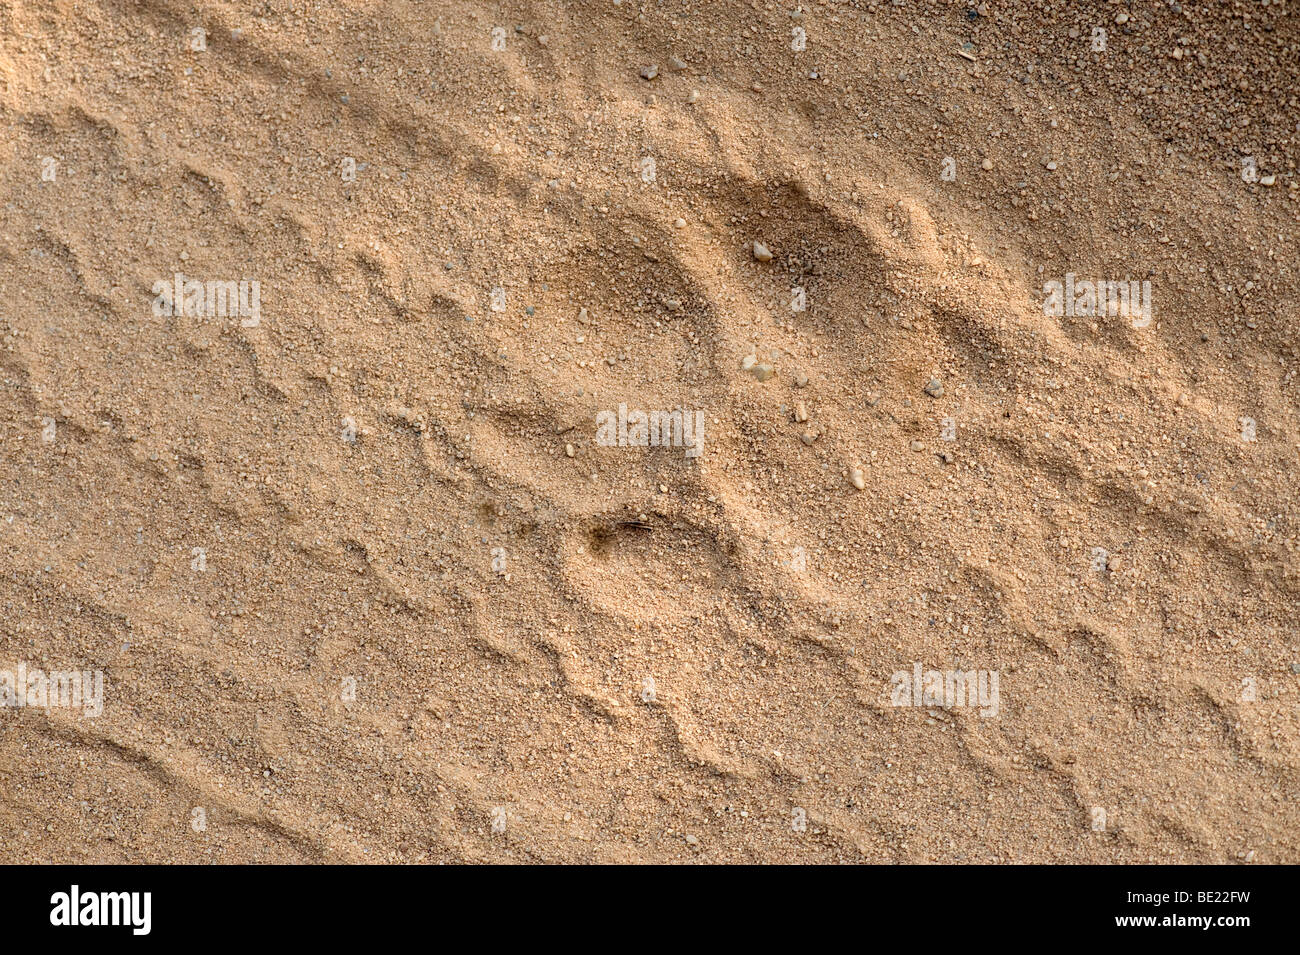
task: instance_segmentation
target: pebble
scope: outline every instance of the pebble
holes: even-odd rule
[[[938,454],[938,456],[941,462],[946,465],[952,464],[954,461],[953,455],[947,451],[943,451]]]
[[[656,64],[652,64],[641,67],[640,71],[640,77],[648,81],[655,79],[658,75],[659,69]]]
[[[690,104],[698,103],[701,95],[699,89],[692,89],[686,101]]]
[[[760,381],[765,381],[773,377],[775,373],[775,369],[773,365],[769,363],[759,363],[754,365],[750,370],[754,377]]]
[[[685,227],[687,223],[685,219],[679,217],[674,220],[674,227],[680,229]]]
[[[990,171],[994,168],[994,164],[992,160],[986,157],[981,163],[981,168],[986,171]]]
[[[671,70],[679,72],[687,69],[687,64],[682,60],[676,56],[671,56],[669,60],[669,67]]]
[[[924,391],[930,396],[937,399],[943,396],[945,392],[943,384],[936,378],[931,378],[924,388]]]
[[[865,489],[865,475],[861,468],[856,467],[850,470],[849,478],[854,487],[860,491]]]
[[[757,359],[755,355],[751,354],[746,356],[742,361],[742,369],[748,371],[752,370],[757,363]]]
[[[819,435],[817,432],[811,431],[803,431],[800,436],[800,440],[806,445],[810,446],[818,439]]]
[[[915,452],[922,452],[925,448],[925,444],[918,439],[913,439],[910,444],[911,449]]]
[[[799,401],[795,403],[794,410],[795,420],[800,423],[808,421],[808,414],[805,402]]]
[[[1049,161],[1046,165],[1046,169],[1049,171],[1055,171],[1057,168],[1057,163],[1053,161]]]
[[[565,444],[565,452],[567,457],[572,458],[575,456],[575,450],[572,444]]]
[[[796,374],[794,383],[796,387],[803,388],[809,384],[809,377],[804,373],[801,372]]]
[[[1259,181],[1260,185],[1270,187],[1274,185],[1276,181],[1276,174],[1269,174],[1260,178]]]
[[[766,245],[758,241],[754,241],[752,248],[753,257],[760,262],[766,262],[771,261],[773,255]]]
[[[1300,663],[1290,663],[1290,669],[1293,674],[1300,675]]]

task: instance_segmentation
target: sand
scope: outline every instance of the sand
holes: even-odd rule
[[[0,12],[0,702],[0,862],[815,862],[1300,863],[1298,379],[1300,32],[1293,3],[712,3],[40,3],[16,0]],[[1083,282],[1136,283],[1128,311],[1089,301]],[[80,706],[58,684],[42,699],[35,671],[86,674]],[[665,443],[640,447],[642,411]]]

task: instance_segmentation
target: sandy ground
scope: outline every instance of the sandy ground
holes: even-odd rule
[[[1299,362],[1300,28],[1296,3],[776,3],[88,2],[9,0],[0,17],[0,697],[0,862],[1300,862]],[[601,444],[596,424],[637,410],[700,414],[694,447]],[[1150,284],[1149,315],[1044,304],[1066,278]],[[102,705],[33,695],[33,671],[102,674]],[[976,674],[984,705],[924,692],[929,672]]]

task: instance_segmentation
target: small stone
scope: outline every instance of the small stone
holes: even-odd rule
[[[948,466],[954,462],[954,457],[949,451],[943,451],[938,454],[939,461]]]
[[[1049,161],[1046,165],[1046,169],[1049,171],[1055,171],[1057,168],[1057,163],[1053,161]]]
[[[1293,674],[1300,675],[1300,663],[1294,663],[1294,662],[1290,664],[1290,669]]]
[[[698,846],[700,841],[695,835],[689,834],[685,836],[686,843],[692,846]]]
[[[754,241],[752,248],[753,257],[760,262],[767,262],[772,260],[772,254],[766,245],[758,241]]]
[[[658,66],[655,64],[651,64],[642,67],[640,70],[640,77],[648,81],[653,80],[658,76],[659,70]]]
[[[1121,569],[1122,563],[1121,555],[1113,554],[1108,557],[1106,568],[1113,573],[1117,572]]]
[[[808,421],[808,414],[805,402],[799,401],[795,403],[794,412],[795,420],[800,423]]]
[[[801,372],[796,374],[794,383],[796,387],[803,388],[809,384],[809,377],[804,373]]]
[[[687,98],[687,102],[690,104],[698,103],[701,95],[699,89],[692,89]]]
[[[1270,187],[1276,183],[1276,174],[1269,174],[1261,177],[1259,180],[1260,185]]]
[[[865,489],[865,475],[861,468],[855,468],[850,471],[849,478],[854,487],[860,491]]]
[[[1128,22],[1130,18],[1129,13],[1121,12],[1115,18],[1115,23],[1122,25]]]
[[[945,392],[943,384],[936,378],[931,378],[924,388],[924,391],[930,396],[937,399],[943,396]]]
[[[805,445],[810,446],[818,439],[819,434],[814,431],[805,431],[800,434],[800,439]]]
[[[675,219],[673,224],[675,228],[679,229],[684,228],[687,224],[685,219],[679,217]]]
[[[766,381],[773,377],[775,373],[775,369],[773,365],[769,363],[759,363],[752,367],[751,372],[758,381]]]
[[[924,443],[918,439],[913,439],[910,444],[911,450],[915,452],[922,452],[925,448]]]
[[[994,164],[992,160],[986,157],[981,163],[981,168],[986,171],[990,171],[994,168]]]
[[[675,72],[679,72],[687,69],[687,64],[677,56],[670,56],[669,63],[669,68]]]
[[[575,456],[575,450],[572,444],[565,444],[565,452],[567,457],[572,458]]]
[[[742,361],[742,369],[748,371],[752,370],[757,363],[757,359],[755,355],[751,354],[746,356]]]

